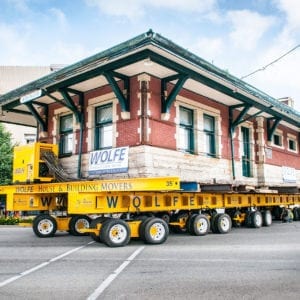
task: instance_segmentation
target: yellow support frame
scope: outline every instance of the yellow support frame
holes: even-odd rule
[[[0,186],[0,195],[6,195],[7,211],[48,211],[63,210],[70,214],[93,214],[157,212],[164,211],[189,210],[209,210],[209,209],[257,207],[288,206],[300,205],[300,194],[288,195],[290,194],[254,194],[183,192],[179,191],[180,183],[178,177],[159,177],[157,178],[136,178],[109,180],[85,181],[58,183],[49,183],[7,186]]]

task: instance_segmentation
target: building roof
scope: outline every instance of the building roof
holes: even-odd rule
[[[52,68],[49,66],[0,66],[0,95],[4,94],[31,81],[35,80],[41,77],[50,73]]]
[[[0,106],[6,117],[13,118],[17,123],[35,126],[36,122],[33,112],[40,106],[47,105],[55,101],[72,108],[70,101],[70,96],[100,87],[109,83],[118,97],[122,111],[128,111],[126,100],[118,88],[116,82],[120,80],[126,81],[131,76],[143,73],[147,73],[159,78],[165,83],[169,82],[174,84],[174,89],[179,91],[182,87],[215,100],[233,108],[247,111],[248,115],[256,116],[260,115],[295,127],[299,130],[300,124],[300,113],[263,92],[223,70],[208,62],[157,33],[149,31],[127,41],[42,77],[0,96]],[[169,98],[165,103],[164,112],[167,112],[173,99]],[[0,113],[0,122],[2,117]]]

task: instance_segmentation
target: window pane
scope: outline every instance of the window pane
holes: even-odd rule
[[[280,136],[276,134],[274,134],[273,139],[275,145],[280,146],[282,145],[281,140],[281,136]]]
[[[190,137],[190,131],[185,128],[180,128],[180,143],[179,148],[182,150],[188,151],[191,150],[190,147],[190,142],[191,144]]]
[[[294,150],[295,152],[296,148],[296,142],[293,140],[289,140],[289,148],[290,150]]]
[[[194,152],[194,142],[193,115],[193,110],[188,109],[183,107],[180,107],[180,115],[179,144],[179,149],[183,150],[187,152]]]
[[[192,126],[193,124],[193,120],[192,111],[181,107],[180,110],[180,124],[185,125],[187,125]]]
[[[206,116],[204,116],[204,130],[207,131],[214,131],[214,118]]]
[[[69,116],[65,116],[61,117],[60,127],[60,131],[62,132],[66,132],[67,131],[72,130],[73,124],[72,125],[73,121],[72,115],[67,115]]]
[[[100,148],[105,148],[112,147],[112,125],[108,125],[103,127],[100,129]]]
[[[113,144],[113,136],[112,115],[113,111],[112,108],[112,104],[108,104],[110,105],[106,105],[98,107],[97,107],[95,112],[96,114],[96,122],[95,127],[96,125],[95,134],[95,149],[111,148]]]
[[[62,153],[71,153],[73,149],[73,134],[67,134],[62,136],[63,141],[62,142]]]
[[[107,106],[99,107],[97,109],[97,118],[96,122],[98,123],[102,123],[111,122],[112,120],[112,105]]]
[[[68,154],[72,153],[73,149],[73,118],[72,114],[69,115],[60,117],[60,133],[59,131],[60,136],[60,140],[59,151],[60,155]]]
[[[212,150],[213,150],[212,147],[212,136],[208,135],[206,135],[205,138],[205,151],[206,153],[211,155],[214,154]]]
[[[216,155],[215,146],[215,118],[211,116],[205,115],[204,116],[204,125],[205,143],[205,150],[206,154],[210,156],[214,156]]]

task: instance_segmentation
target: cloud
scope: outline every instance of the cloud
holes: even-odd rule
[[[215,7],[217,1],[213,0],[200,1],[198,0],[184,0],[186,1],[179,0],[165,1],[157,0],[153,0],[151,1],[141,1],[141,3],[143,2],[148,5],[151,6],[158,8],[163,8],[170,9],[183,12],[193,12],[202,13],[210,11]]]
[[[139,19],[146,14],[148,9],[159,8],[172,10],[182,12],[191,12],[202,13],[211,11],[216,5],[216,0],[208,0],[204,1],[192,0],[174,0],[170,1],[154,0],[151,1],[147,0],[109,0],[111,1],[103,0],[85,0],[89,6],[97,7],[102,13],[113,16],[123,16],[131,20]]]
[[[68,22],[66,16],[63,11],[57,8],[50,8],[49,10],[50,12],[56,19],[60,28],[62,29],[66,29],[68,26]]]
[[[24,32],[19,30],[13,26],[5,24],[0,24],[0,45],[1,43],[0,51],[0,55],[2,60],[6,62],[7,65],[15,65],[20,63],[24,57],[24,54],[26,51],[28,40],[28,36],[29,28],[25,29],[26,26],[23,27]],[[26,32],[26,34],[23,33]]]
[[[58,41],[52,45],[49,50],[49,52],[53,53],[50,57],[52,59],[52,63],[65,64],[71,64],[83,59],[88,56],[92,53],[88,53],[87,49],[80,43],[73,43],[61,41]],[[48,61],[49,60],[49,54],[47,57]]]
[[[232,24],[232,30],[229,35],[230,38],[234,46],[245,50],[250,51],[256,48],[257,44],[263,36],[271,27],[276,22],[276,18],[267,16],[263,16],[255,12],[247,10],[241,10],[237,11],[228,11],[227,16],[228,21]]]
[[[300,52],[295,52],[290,55],[286,57],[267,68],[263,71],[256,73],[255,76],[248,77],[246,80],[254,85],[259,88],[268,93],[275,98],[286,97],[286,96],[291,97],[295,100],[297,108],[298,110],[300,107],[300,99],[298,98],[300,94],[299,80],[298,73],[298,68],[295,64],[295,61],[300,61]],[[269,52],[275,52],[275,49],[271,49],[273,50]],[[270,55],[268,52],[268,56]]]
[[[222,55],[223,49],[223,42],[222,38],[221,38],[202,37],[197,39],[195,43],[194,48],[195,53],[199,53],[200,56],[206,60],[211,60],[209,61],[213,63],[214,58],[219,57]]]
[[[28,14],[31,11],[28,4],[28,0],[6,0],[7,3],[20,13],[24,14]]]
[[[299,0],[274,0],[275,5],[286,15],[286,28],[284,29],[291,31],[300,29],[300,5]]]
[[[144,15],[144,11],[143,6],[142,6],[140,1],[130,0],[125,1],[119,0],[101,1],[103,0],[86,0],[86,2],[89,6],[96,7],[103,13],[108,15],[115,16],[122,16],[127,17],[127,18],[132,20],[135,18],[139,18],[143,16]]]

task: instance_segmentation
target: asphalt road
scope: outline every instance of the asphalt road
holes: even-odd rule
[[[185,234],[177,235],[171,234],[164,245],[145,245],[140,241],[131,241],[128,246],[120,248],[111,248],[91,241],[90,237],[76,237],[63,233],[57,233],[54,238],[41,239],[34,235],[31,228],[24,228],[16,226],[0,226],[0,299],[91,299],[242,299],[300,299],[300,222],[292,223],[275,223],[271,226],[258,229],[239,228],[224,235],[212,234],[202,237],[196,237]]]

